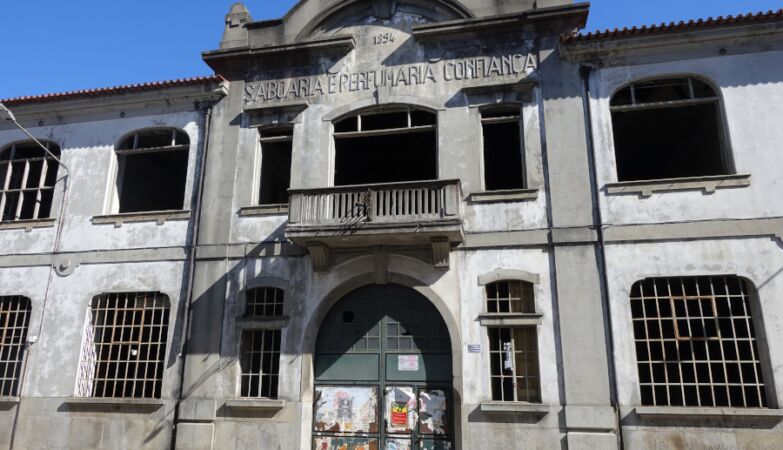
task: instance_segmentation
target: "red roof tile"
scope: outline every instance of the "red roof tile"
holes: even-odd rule
[[[783,9],[779,10],[746,14],[742,15],[712,18],[684,21],[637,27],[598,31],[563,35],[560,40],[565,44],[578,42],[602,40],[635,36],[659,34],[663,33],[689,31],[700,29],[738,24],[757,23],[783,19]]]
[[[11,106],[65,100],[80,98],[91,98],[157,90],[174,87],[190,86],[224,81],[224,78],[218,75],[211,75],[179,79],[126,85],[82,90],[57,93],[53,93],[29,96],[24,96],[0,100],[0,103]]]

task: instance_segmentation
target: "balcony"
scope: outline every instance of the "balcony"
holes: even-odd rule
[[[339,248],[357,248],[379,246],[407,246],[426,245],[432,247],[434,266],[448,267],[448,255],[452,245],[460,243],[464,238],[460,208],[462,194],[459,180],[422,181],[345,186],[313,189],[290,189],[289,222],[286,229],[287,238],[300,245],[307,247],[312,257],[316,270],[328,270],[331,250]]]

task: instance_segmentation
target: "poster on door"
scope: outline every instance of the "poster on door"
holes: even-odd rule
[[[314,439],[314,444],[313,448],[316,450],[379,450],[378,439],[376,438],[360,437],[348,437],[326,436],[316,436]]]
[[[423,434],[431,434],[442,435],[447,434],[449,429],[448,422],[448,406],[447,397],[445,391],[437,389],[421,389],[419,393],[419,432]]]
[[[410,439],[393,438],[386,438],[386,446],[385,450],[412,450],[412,445]]]
[[[394,434],[407,434],[411,433],[416,422],[416,396],[413,388],[408,386],[404,387],[399,387],[387,386],[385,389],[385,420],[387,433]]]
[[[373,433],[378,431],[378,393],[375,387],[348,386],[344,387],[334,386],[316,386],[314,408],[314,431],[325,432]]]

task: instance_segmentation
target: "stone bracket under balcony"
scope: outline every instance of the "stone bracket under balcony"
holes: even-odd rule
[[[308,249],[315,269],[319,271],[329,270],[333,250],[354,248],[427,246],[431,249],[433,264],[437,267],[448,268],[450,249],[464,240],[460,208],[462,194],[459,180],[422,181],[290,190],[289,221],[285,231],[287,238]]]

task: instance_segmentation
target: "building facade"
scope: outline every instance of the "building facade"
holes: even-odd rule
[[[301,0],[282,20],[256,22],[241,3],[230,8],[219,48],[202,54],[217,76],[2,101],[39,142],[34,142],[8,121],[0,124],[0,317],[2,324],[0,443],[9,448],[509,449],[514,448],[779,448],[783,439],[783,352],[777,343],[783,335],[781,224],[775,193],[783,82],[783,13],[774,13],[582,35],[589,5],[562,1],[436,0]]]

